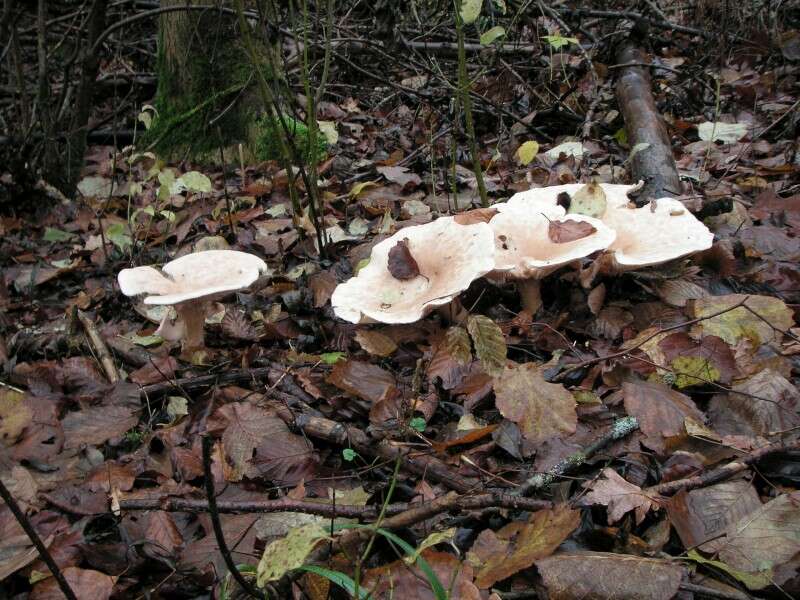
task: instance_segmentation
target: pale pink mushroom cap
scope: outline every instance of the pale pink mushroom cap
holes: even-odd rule
[[[541,205],[542,210],[538,210],[529,205],[519,205],[506,207],[488,223],[495,233],[495,269],[509,277],[517,279],[541,279],[566,264],[607,248],[614,242],[616,236],[615,232],[598,219],[576,214],[564,215],[563,207]],[[555,243],[550,239],[549,230],[550,222],[563,222],[568,220],[588,223],[594,227],[596,231],[585,237],[567,243]]]
[[[368,264],[361,269],[356,276],[337,286],[331,298],[335,315],[351,323],[379,322],[388,324],[416,322],[437,307],[448,304],[460,293],[468,288],[472,281],[494,269],[494,235],[490,226],[483,222],[461,226],[451,217],[442,217],[430,223],[403,228],[392,236],[374,246]],[[420,275],[408,280],[398,280],[388,271],[388,253],[398,242],[407,239],[408,248],[419,268]]]
[[[160,271],[150,266],[145,266],[122,270],[118,275],[118,280],[122,293],[127,296],[148,295],[144,300],[145,305],[173,305],[196,299],[205,299],[248,288],[263,274],[269,272],[266,263],[257,256],[233,250],[210,250],[185,255],[164,265]]]
[[[626,202],[620,205],[609,204],[602,221],[617,231],[617,241],[611,246],[615,263],[620,269],[629,270],[660,264],[710,248],[713,243],[714,234],[700,221],[678,200],[670,198],[660,198],[640,208],[629,208]]]
[[[616,231],[616,239],[609,248],[619,269],[630,270],[664,263],[697,252],[708,249],[713,244],[713,235],[706,226],[690,213],[678,199],[662,198],[654,201],[640,208],[629,208],[630,200],[626,194],[639,186],[601,183],[600,186],[605,193],[607,206],[606,211],[601,220],[607,226]],[[586,184],[569,184],[533,189],[516,194],[508,200],[505,207],[499,207],[501,213],[517,209],[521,206],[551,208],[557,205],[558,194],[566,191],[571,197]]]

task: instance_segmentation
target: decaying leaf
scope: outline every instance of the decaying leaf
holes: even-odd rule
[[[572,242],[589,236],[598,231],[594,226],[587,222],[568,219],[559,221],[549,221],[548,236],[551,241],[558,244]]]
[[[494,385],[497,407],[503,416],[518,425],[523,436],[532,444],[536,444],[558,435],[568,435],[575,432],[577,423],[576,405],[574,397],[563,385],[546,382],[542,373],[542,367],[534,363],[508,366],[495,381]]]
[[[389,356],[397,350],[397,344],[391,338],[377,330],[371,329],[360,329],[356,331],[355,338],[358,343],[365,351],[374,356],[385,357]]]
[[[561,552],[535,562],[551,600],[614,600],[647,598],[651,600],[669,600],[675,597],[685,574],[685,568],[678,562],[627,555],[596,552]]]
[[[562,505],[554,508],[535,512],[526,523],[511,522],[496,533],[490,529],[483,530],[471,549],[471,562],[479,564],[474,582],[481,588],[487,588],[534,564],[534,562],[551,554],[570,534],[580,524],[580,512]]]
[[[321,540],[327,539],[329,532],[321,523],[310,523],[291,530],[284,538],[274,541],[265,548],[257,568],[257,583],[260,587],[264,587],[266,583],[279,579],[286,573],[303,565],[307,556]]]
[[[621,519],[627,512],[634,510],[637,524],[641,523],[654,504],[654,500],[643,493],[640,487],[628,482],[612,469],[607,468],[602,471],[602,478],[595,481],[589,486],[591,490],[584,498],[584,502],[590,505],[595,504],[607,506],[608,510],[608,521],[613,524]]]
[[[693,313],[694,318],[706,318],[693,327],[693,331],[700,332],[703,336],[714,335],[719,337],[729,344],[734,345],[743,338],[752,339],[756,345],[780,340],[783,336],[780,332],[787,331],[794,323],[792,310],[779,298],[764,296],[731,294],[694,300]],[[742,302],[746,305],[731,308]],[[706,319],[716,313],[722,313]]]

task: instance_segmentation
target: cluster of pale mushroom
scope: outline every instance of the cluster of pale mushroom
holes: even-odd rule
[[[450,305],[476,279],[483,276],[495,281],[516,280],[524,309],[534,315],[541,305],[540,280],[560,268],[600,252],[606,252],[618,273],[657,265],[710,248],[714,235],[677,200],[669,198],[657,199],[637,209],[626,194],[639,186],[592,183],[544,187],[517,194],[506,202],[492,205],[496,212],[489,221],[462,225],[453,217],[442,217],[428,224],[407,227],[374,246],[368,263],[356,275],[336,288],[331,299],[335,314],[348,322],[397,324],[416,322],[435,309]]]
[[[268,273],[268,267],[262,259],[254,255],[234,250],[208,250],[185,255],[163,265],[160,271],[152,266],[142,266],[123,270],[117,275],[121,292],[127,296],[144,296],[144,305],[174,306],[177,318],[171,319],[169,313],[165,313],[156,334],[170,341],[181,341],[182,357],[191,359],[195,353],[204,350],[204,323],[216,301],[233,292],[247,289],[261,276]]]

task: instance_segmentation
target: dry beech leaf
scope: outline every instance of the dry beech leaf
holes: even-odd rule
[[[396,388],[396,381],[393,375],[377,366],[366,362],[353,360],[339,360],[325,381],[330,384],[370,403],[375,403],[386,397],[390,390]]]
[[[496,379],[494,385],[496,406],[504,417],[518,425],[523,436],[532,444],[537,444],[556,436],[573,434],[576,430],[577,422],[576,405],[574,397],[563,385],[546,382],[543,376],[541,366],[532,363],[506,367],[501,376]]]
[[[535,512],[526,523],[513,521],[496,532],[489,529],[483,530],[476,540],[471,550],[472,558],[480,562],[475,582],[478,587],[485,589],[533,565],[535,561],[550,555],[580,524],[580,512],[560,504],[554,508]]]
[[[499,326],[488,317],[481,315],[470,315],[467,321],[467,329],[472,339],[475,349],[475,353],[486,373],[494,377],[502,373],[506,361],[507,349],[503,333]]]
[[[394,353],[397,349],[397,345],[391,338],[377,330],[358,329],[355,334],[355,339],[364,350],[374,356],[387,357]]]
[[[112,594],[116,578],[98,571],[69,566],[62,570],[63,576],[78,599],[108,600]],[[35,584],[31,592],[28,596],[28,600],[60,600],[65,598],[53,576],[47,578]]]
[[[488,207],[490,208],[479,208],[470,210],[454,215],[454,221],[462,225],[467,225],[484,222],[487,223],[499,212],[496,208]]]
[[[549,239],[554,243],[559,244],[572,242],[589,236],[597,231],[595,227],[587,222],[568,219],[566,220],[549,222],[548,233]]]
[[[641,523],[649,511],[653,507],[654,501],[643,493],[640,487],[630,483],[623,478],[611,468],[605,468],[602,472],[602,479],[592,482],[589,486],[592,490],[584,497],[584,502],[589,505],[597,504],[607,506],[609,523],[612,524],[620,520],[627,512],[634,510],[637,525]]]
[[[674,561],[660,560],[628,555],[596,552],[561,553],[536,561],[536,566],[543,579],[550,600],[631,600],[643,598],[650,600],[669,600],[675,597],[685,574],[685,567]]]
[[[403,281],[412,279],[420,275],[419,268],[408,247],[408,239],[398,241],[388,254],[388,269],[391,275],[396,279]]]
[[[238,340],[247,341],[253,341],[257,339],[258,335],[253,325],[244,312],[237,310],[227,310],[222,320],[221,325],[222,331],[228,336]]]
[[[444,346],[449,355],[460,365],[468,365],[472,360],[472,353],[470,340],[468,332],[462,327],[458,326],[453,326],[446,331],[445,336]]]

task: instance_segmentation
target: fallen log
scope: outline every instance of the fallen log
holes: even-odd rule
[[[617,100],[624,119],[628,143],[631,149],[630,163],[633,181],[644,181],[644,186],[637,197],[642,201],[664,197],[673,197],[682,195],[682,187],[665,125],[659,114],[652,94],[649,73],[641,65],[649,63],[644,53],[637,45],[633,38],[622,43],[618,49],[616,57],[620,66],[616,89]]]

